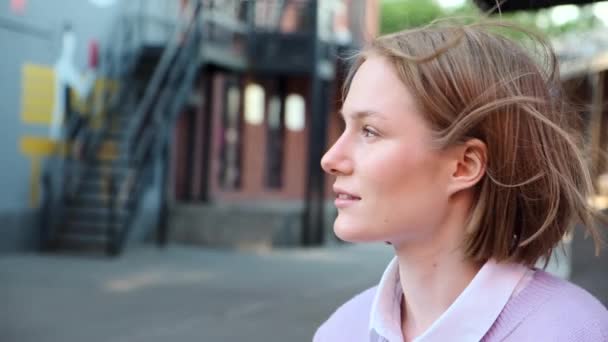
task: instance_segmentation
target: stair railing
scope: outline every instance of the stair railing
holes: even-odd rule
[[[195,5],[191,18],[182,26],[177,27],[172,39],[168,43],[153,74],[141,100],[135,111],[133,121],[127,131],[126,145],[122,146],[126,149],[129,163],[129,170],[125,178],[113,182],[115,187],[112,210],[124,209],[126,216],[124,221],[115,220],[112,227],[115,231],[109,250],[114,254],[121,252],[131,227],[147,185],[154,176],[154,162],[159,160],[159,154],[154,151],[154,146],[161,146],[165,143],[168,129],[167,120],[175,116],[180,107],[184,104],[186,97],[190,92],[198,67],[197,55],[200,48],[201,36],[200,14],[202,5],[199,0]],[[110,216],[117,217],[116,212],[112,212]]]
[[[90,113],[67,113],[61,138],[56,144],[55,153],[44,162],[42,176],[42,188],[41,211],[39,228],[40,234],[40,250],[46,250],[51,249],[57,245],[57,235],[59,227],[64,221],[65,205],[72,195],[76,192],[82,181],[82,177],[87,168],[91,158],[97,154],[103,137],[103,133],[108,127],[108,117],[104,118],[101,127],[93,128],[91,122],[92,118],[97,118],[105,113],[114,113],[124,106],[131,94],[130,77],[133,63],[125,63],[126,50],[133,48],[133,23],[121,16],[118,21],[119,34],[113,35],[119,37],[116,41],[119,47],[113,50],[108,50],[102,56],[100,75],[110,80],[118,80],[119,91],[113,92],[108,89],[109,85],[106,81],[101,92],[101,99],[93,99],[105,105],[94,107]],[[75,137],[81,149],[74,155]],[[95,96],[97,92],[93,91],[91,96]]]

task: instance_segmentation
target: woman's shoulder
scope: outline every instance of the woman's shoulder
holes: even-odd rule
[[[320,326],[315,335],[314,341],[335,341],[340,340],[357,341],[363,336],[369,336],[369,322],[371,309],[377,288],[377,285],[364,291],[356,295],[335,310],[325,322]]]
[[[532,285],[536,287],[532,288],[537,292],[545,290],[548,294],[546,306],[557,313],[561,313],[567,315],[575,314],[585,318],[595,317],[604,319],[608,326],[608,311],[604,305],[596,298],[586,290],[577,285],[543,271],[538,270],[534,276]]]
[[[542,334],[544,339],[547,333],[555,334],[555,337],[563,338],[569,336],[575,341],[608,341],[608,311],[600,301],[584,289],[568,281],[556,277],[543,271],[537,270],[532,280],[524,290],[510,301],[505,308],[505,318],[518,326],[517,331],[526,335]],[[517,321],[510,319],[517,317]]]

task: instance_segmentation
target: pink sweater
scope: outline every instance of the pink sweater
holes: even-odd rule
[[[510,298],[482,340],[486,342],[501,341],[561,341],[608,342],[608,312],[599,301],[584,290],[568,282],[555,277],[543,271],[537,270],[526,286],[515,297]],[[366,341],[387,341],[382,337],[369,330],[370,310],[378,287],[374,287],[358,295],[336,311],[328,321],[319,328],[314,338],[314,342],[333,341],[361,342]],[[444,341],[461,341],[446,335]],[[475,320],[477,317],[462,317],[463,320]]]

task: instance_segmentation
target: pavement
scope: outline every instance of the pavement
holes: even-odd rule
[[[116,260],[90,256],[30,254],[0,257],[0,335],[0,342],[49,342],[230,341],[310,341],[316,328],[336,308],[350,297],[377,282],[385,266],[391,258],[391,249],[380,245],[362,246],[336,246],[327,248],[276,250],[258,253],[227,251],[177,246],[160,249],[151,246],[132,249]]]
[[[260,252],[241,252],[172,245],[164,249],[147,246],[129,248],[121,258],[111,259],[93,255],[25,254],[0,256],[0,342],[70,342],[239,341],[310,341],[315,330],[339,305],[355,294],[376,284],[392,255],[391,247],[380,245],[344,245],[307,249],[278,249]],[[590,243],[575,235],[572,250],[574,257],[571,274],[572,281],[584,287],[608,305],[608,252],[600,260],[593,257]]]

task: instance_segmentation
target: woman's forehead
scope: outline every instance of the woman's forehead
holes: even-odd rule
[[[355,74],[350,85],[343,107],[343,114],[350,114],[362,112],[381,113],[393,112],[397,108],[413,108],[414,101],[410,92],[399,78],[393,66],[385,59],[381,57],[372,57],[363,62]]]

